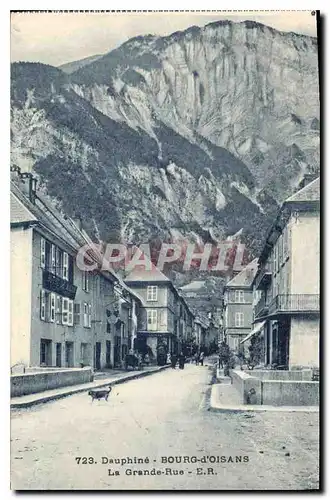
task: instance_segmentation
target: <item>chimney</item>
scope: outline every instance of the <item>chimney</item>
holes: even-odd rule
[[[21,185],[20,186],[25,193],[33,204],[35,203],[37,184],[37,179],[29,172],[24,172],[20,174]]]
[[[303,178],[299,184],[298,186],[298,190],[302,189],[303,188],[314,180],[317,176],[316,174],[310,173],[306,173]]]
[[[35,203],[37,184],[37,179],[29,172],[22,172],[20,168],[16,164],[10,167],[11,176],[11,180],[15,181],[19,188],[24,194],[28,196],[29,200],[33,203]]]

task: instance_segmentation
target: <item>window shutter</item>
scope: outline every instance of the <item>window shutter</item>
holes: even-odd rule
[[[62,298],[61,296],[57,296],[56,314],[56,323],[61,323],[62,307]]]
[[[90,303],[88,306],[88,327],[91,328],[91,323],[92,311],[92,307]]]
[[[80,325],[80,321],[81,305],[80,303],[75,303],[74,306],[74,324],[76,325]]]
[[[40,319],[44,321],[46,320],[46,297],[45,290],[41,290],[40,293]]]
[[[68,324],[69,326],[73,326],[73,302],[72,300],[68,300]]]
[[[68,255],[65,251],[63,254],[63,279],[68,280],[68,275],[69,277],[68,270]]]
[[[40,262],[41,268],[43,268],[44,269],[46,265],[46,242],[44,238],[41,238],[40,245]]]
[[[54,273],[55,273],[56,269],[56,248],[54,244],[52,244],[51,247],[51,272]]]
[[[69,300],[68,298],[63,298],[62,303],[62,323],[63,325],[67,325],[68,323],[68,311],[69,307],[68,304]]]
[[[54,293],[51,293],[50,296],[50,300],[49,321],[53,323],[54,321],[55,323],[55,301],[56,297]]]

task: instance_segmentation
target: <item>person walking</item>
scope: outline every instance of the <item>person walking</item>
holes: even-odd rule
[[[176,367],[177,359],[177,355],[173,353],[171,356],[171,365],[172,369],[175,369]]]
[[[180,369],[184,369],[185,357],[182,351],[179,356],[179,367]]]
[[[168,351],[166,361],[167,364],[171,364],[171,355]]]
[[[201,366],[203,366],[204,360],[204,353],[203,350],[200,354],[199,359],[199,363],[200,361]]]
[[[195,362],[196,366],[198,365],[199,361],[199,354],[200,353],[196,352],[194,358],[195,358]]]

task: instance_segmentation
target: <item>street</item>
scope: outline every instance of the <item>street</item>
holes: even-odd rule
[[[188,365],[183,370],[171,369],[114,387],[109,401],[96,401],[92,404],[86,392],[45,404],[22,410],[13,410],[11,424],[12,489],[52,490],[57,489],[89,489],[114,490],[127,489],[176,490],[230,490],[234,489],[257,490],[298,490],[318,488],[318,413],[214,413],[207,410],[212,374],[211,366]],[[180,457],[181,463],[175,463],[175,457]]]

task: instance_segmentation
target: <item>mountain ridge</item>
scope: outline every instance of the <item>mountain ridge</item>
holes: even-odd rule
[[[195,27],[163,37],[139,36],[69,74],[51,66],[16,62],[12,66],[12,162],[37,173],[44,190],[72,216],[82,215],[88,229],[96,239],[141,243],[155,239],[187,238],[200,243],[211,235],[213,240],[221,240],[240,231],[253,256],[259,251],[263,238],[282,200],[294,190],[304,173],[318,169],[319,123],[317,68],[317,49],[311,36],[281,32],[257,23],[233,23],[229,21]],[[304,109],[300,100],[309,104]]]

